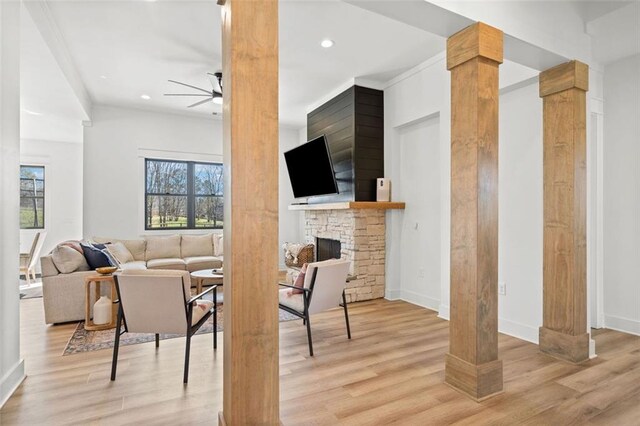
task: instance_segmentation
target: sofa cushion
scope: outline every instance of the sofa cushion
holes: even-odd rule
[[[195,257],[188,257],[184,258],[186,265],[186,269],[190,272],[207,269],[211,269],[218,268],[222,267],[222,262],[219,258],[212,256],[197,256]]]
[[[90,269],[84,255],[80,253],[75,249],[66,245],[58,245],[52,252],[51,256],[54,264],[57,270],[64,274],[68,274],[77,271],[87,271]]]
[[[186,264],[184,260],[179,258],[164,258],[160,259],[152,259],[147,261],[147,268],[150,269],[179,270],[186,270]]]
[[[171,235],[173,236],[154,237],[146,239],[146,246],[145,259],[148,260],[181,258],[180,248],[181,236],[179,235]]]
[[[286,288],[279,290],[279,303],[303,314],[304,310],[304,300],[302,294],[294,294],[292,288]]]
[[[117,240],[120,242],[127,248],[133,257],[135,261],[145,261],[146,240],[142,239],[136,239],[134,240]]]
[[[145,261],[133,261],[131,262],[125,263],[120,265],[121,270],[146,270],[147,266]]]
[[[213,255],[216,256],[222,256],[223,254],[223,234],[221,233],[214,233],[213,236],[214,251]]]
[[[185,258],[189,257],[208,256],[213,256],[214,253],[212,237],[210,233],[205,235],[182,235],[181,244],[181,257]]]
[[[107,249],[110,253],[116,260],[120,264],[124,264],[129,262],[133,262],[134,260],[133,256],[126,246],[121,242],[115,242],[107,245]]]
[[[142,239],[130,240],[126,240],[110,238],[102,237],[93,237],[92,241],[103,244],[121,242],[129,250],[133,257],[137,261],[145,261],[146,240]]]

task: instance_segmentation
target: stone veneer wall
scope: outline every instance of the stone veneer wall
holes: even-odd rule
[[[341,257],[352,262],[350,273],[357,278],[348,282],[346,293],[347,302],[361,301],[384,297],[385,293],[385,210],[371,209],[346,209],[342,210],[305,210],[305,242],[316,244],[315,238],[327,238],[341,241]]]

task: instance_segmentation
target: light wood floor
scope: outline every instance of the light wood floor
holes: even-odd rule
[[[574,366],[540,354],[536,345],[500,334],[500,357],[504,362],[505,393],[479,405],[444,384],[444,356],[448,343],[448,322],[438,319],[434,312],[407,303],[379,300],[350,305],[353,340],[347,340],[341,311],[325,313],[312,318],[316,357],[308,358],[305,332],[299,320],[281,324],[281,415],[284,425],[386,425],[394,423],[408,425],[451,424],[482,425],[486,424],[567,425],[571,424],[608,425],[640,425],[640,338],[612,331],[594,331],[599,357],[580,366]],[[22,300],[22,342],[28,378],[0,412],[1,425],[118,424],[214,424],[221,405],[222,377],[222,349],[213,354],[211,335],[194,337],[190,382],[185,388],[182,383],[183,339],[164,340],[156,353],[153,343],[122,347],[118,380],[114,383],[109,382],[110,350],[61,357],[62,350],[76,325],[44,327],[41,299]]]

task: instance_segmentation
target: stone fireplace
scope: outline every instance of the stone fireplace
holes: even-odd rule
[[[379,209],[310,209],[305,211],[305,241],[316,245],[316,254],[319,260],[334,257],[330,250],[339,250],[340,258],[351,260],[351,269],[350,273],[353,277],[347,284],[346,296],[348,302],[367,300],[384,297],[385,291],[385,210]]]

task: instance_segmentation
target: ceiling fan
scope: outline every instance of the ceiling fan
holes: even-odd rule
[[[207,73],[208,75],[216,78],[219,90],[216,90],[213,81],[212,84],[212,89],[210,90],[205,89],[188,84],[173,80],[168,80],[169,82],[194,89],[205,93],[176,93],[164,94],[164,96],[182,96],[203,97],[207,98],[188,106],[188,108],[191,108],[210,102],[220,105],[222,104],[222,72],[217,72],[215,73]]]

